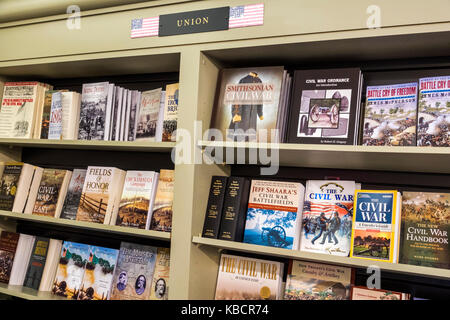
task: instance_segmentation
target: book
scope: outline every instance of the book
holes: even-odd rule
[[[161,95],[162,87],[157,89],[142,92],[141,97],[139,112],[136,128],[136,140],[156,141],[156,132],[158,121],[161,102]]]
[[[443,76],[441,77],[429,77],[419,79],[419,93],[417,135],[417,146],[450,147],[450,76]]]
[[[174,177],[174,170],[161,169],[159,174],[159,178],[153,208],[149,230],[171,232],[172,228],[173,201]]]
[[[63,129],[62,116],[63,111],[62,106],[62,92],[54,92],[52,95],[51,104],[50,121],[49,126],[48,139],[54,139],[58,140],[62,139],[62,133]]]
[[[289,116],[290,120],[287,141],[289,143],[324,144],[344,144],[351,145],[357,143],[359,105],[361,92],[362,77],[360,69],[356,68],[341,68],[343,69],[295,70],[294,75],[291,104]]]
[[[168,300],[169,283],[170,261],[170,248],[165,248],[157,247],[157,254],[151,289],[150,296],[150,300]]]
[[[38,137],[41,139],[48,139],[49,128],[50,122],[51,107],[52,101],[52,94],[58,91],[54,90],[47,90],[46,92],[45,90],[44,102],[41,119],[41,123],[39,135]],[[58,90],[61,91],[63,90]]]
[[[162,138],[163,124],[164,118],[162,115],[164,114],[165,102],[165,91],[161,91],[161,96],[160,107],[159,111],[158,120],[156,126],[155,141],[160,142],[162,142]]]
[[[23,167],[23,163],[5,163],[2,176],[0,182],[0,210],[12,211],[12,210],[20,176]]]
[[[235,177],[233,176],[228,178],[228,180],[223,207],[218,238],[224,240],[237,241],[241,242],[244,234],[245,223],[250,185],[250,179],[243,177]]]
[[[120,112],[122,103],[123,88],[119,87],[115,87],[114,101],[111,113],[110,136],[110,140],[113,141],[117,141],[116,136],[118,135],[118,131],[120,128],[119,120],[120,116]]]
[[[202,234],[202,237],[217,239],[218,237],[219,230],[221,219],[228,177],[224,176],[212,176],[211,181],[209,194],[204,223]]]
[[[281,295],[283,271],[283,263],[272,261],[238,256],[226,254],[222,254],[220,258],[220,262],[217,279],[215,295],[215,300],[274,300],[281,299]]]
[[[105,120],[104,137],[103,139],[106,141],[111,140],[111,133],[112,121],[114,105],[115,97],[115,90],[116,86],[113,84],[111,82],[108,86],[108,91],[105,116],[106,116]],[[78,95],[79,100],[80,99],[80,95]],[[79,110],[78,112],[78,118],[79,116]],[[79,107],[79,102],[78,105]]]
[[[59,263],[62,247],[62,240],[50,239],[48,249],[47,255],[41,279],[39,286],[39,291],[49,292],[52,290],[53,284],[56,274]]]
[[[17,246],[13,264],[11,270],[9,284],[22,286],[24,282],[28,264],[29,263],[32,251],[35,241],[35,236],[24,234],[20,234],[19,239]]]
[[[410,192],[405,191],[402,195],[401,234],[399,263],[417,265],[438,268],[450,269],[450,249],[449,245],[450,223],[449,219],[450,215],[450,193]]]
[[[125,171],[112,167],[88,166],[86,175],[79,204],[76,217],[76,221],[83,221],[107,224],[109,224],[111,216],[113,216],[117,214],[118,207],[120,200],[119,194],[122,189],[125,175]]]
[[[220,130],[222,137],[215,137],[215,140],[251,141],[274,142],[278,142],[278,136],[273,134],[272,130],[279,129],[277,126],[278,114],[280,110],[280,101],[284,71],[284,67],[280,66],[272,67],[241,68],[231,69],[223,69],[220,71],[211,121],[211,128]]]
[[[114,275],[111,296],[111,300],[148,300],[150,296],[151,285],[154,272],[157,254],[157,247],[121,242],[117,264]]]
[[[95,246],[90,245],[89,248],[89,256],[85,266],[85,270],[83,279],[80,290],[77,297],[78,300],[109,300],[111,292],[112,283],[114,272],[116,266],[119,250]]]
[[[130,110],[129,117],[129,123],[128,130],[127,141],[132,141],[136,140],[137,131],[137,122],[140,111],[141,98],[141,94],[142,93],[137,90],[132,91]]]
[[[392,190],[355,190],[355,200],[351,244],[350,257],[378,261],[397,263],[398,259],[400,225],[401,203],[401,195],[398,191]]]
[[[121,197],[117,217],[112,218],[111,223],[120,226],[124,226],[145,229],[149,229],[150,221],[149,216],[151,216],[156,192],[159,173],[152,171],[130,171],[132,170],[126,172],[125,180]]]
[[[9,283],[11,271],[20,235],[20,234],[3,230],[0,235],[0,281],[7,284]]]
[[[107,106],[109,87],[109,82],[101,82],[99,83],[91,83],[83,84],[82,90],[78,138],[80,140],[104,140],[105,132],[105,122],[107,115]]]
[[[75,92],[61,92],[61,100],[62,110],[61,119],[62,125],[61,138],[65,140],[76,140],[78,135],[79,125],[80,109],[81,97],[79,93]]]
[[[298,250],[299,244],[301,225],[301,218],[303,207],[305,188],[302,183],[266,180],[252,180],[251,183],[243,242],[247,243],[277,247],[288,249]]]
[[[52,294],[64,297],[68,299],[77,299],[82,283],[85,271],[85,267],[89,256],[89,245],[85,244],[67,241],[64,241],[62,247],[58,266],[52,289]]]
[[[45,266],[49,247],[50,240],[49,238],[36,236],[27,268],[24,281],[23,286],[37,290],[39,289]]]
[[[79,204],[86,175],[87,169],[74,169],[71,177],[66,196],[61,212],[60,218],[72,220],[76,220],[76,216]]]
[[[128,105],[130,94],[130,90],[126,89],[125,88],[123,94],[122,99],[123,97],[122,104],[120,114],[120,120],[119,118],[120,126],[119,135],[115,138],[119,139],[115,141],[123,141],[124,139],[124,135],[126,125],[127,127],[126,119],[127,121],[126,116]]]
[[[308,180],[306,183],[304,204],[302,216],[302,222],[300,246],[301,251],[330,254],[341,256],[348,256],[350,249],[352,226],[355,185],[355,181],[327,180]]]
[[[67,170],[51,169],[44,169],[32,211],[32,214],[59,218],[64,200],[67,192],[67,188],[72,172]]]
[[[284,300],[349,300],[350,296],[351,286],[353,282],[354,275],[353,268],[325,264],[308,262],[304,261],[291,260],[289,266],[284,295]]]
[[[377,145],[400,146],[416,146],[417,99],[418,87],[416,82],[399,84],[379,86],[367,86],[366,103],[364,112],[362,145]]]
[[[166,85],[165,96],[165,104],[163,116],[162,141],[175,141],[176,139],[175,130],[177,129],[178,109],[179,83],[172,84]]]
[[[395,291],[379,289],[370,289],[366,287],[362,286],[353,286],[351,290],[351,300],[410,300],[410,294]]]

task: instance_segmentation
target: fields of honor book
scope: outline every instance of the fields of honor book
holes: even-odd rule
[[[76,216],[79,204],[86,175],[87,169],[74,169],[71,177],[67,192],[61,212],[60,217],[66,219],[72,220],[76,220]]]
[[[449,244],[450,224],[450,193],[409,192],[404,191],[402,195],[401,231],[400,252],[399,263],[416,265],[439,268],[450,269],[450,248]]]
[[[11,271],[20,235],[20,234],[3,230],[0,235],[0,281],[7,284],[9,283]]]
[[[149,229],[151,230],[158,231],[171,232],[172,228],[173,203],[174,181],[174,170],[161,169],[159,174],[159,178],[153,208]]]
[[[398,257],[400,234],[401,196],[400,192],[393,190],[355,190],[355,199],[350,257],[355,258],[359,258],[377,261],[382,261],[394,263],[398,263]]]
[[[250,190],[243,242],[254,244],[278,247],[288,249],[298,250],[299,244],[305,188],[302,183],[266,180],[252,180]]]
[[[341,256],[348,256],[350,249],[350,244],[352,228],[352,224],[354,196],[356,185],[354,181],[329,180],[307,180],[306,187],[303,212],[302,217],[302,224],[300,246],[300,250],[309,252],[330,254]]]
[[[151,289],[150,300],[168,300],[169,281],[170,265],[170,249],[158,247],[156,260]]]
[[[19,239],[17,246],[13,264],[11,271],[9,283],[11,285],[23,285],[28,265],[34,244],[35,240],[35,236],[24,234],[20,234]]]
[[[351,290],[352,291],[351,296],[351,300],[410,300],[410,294],[395,291],[379,289],[370,289],[366,287],[360,286],[353,286]]]
[[[416,82],[399,84],[379,86],[367,86],[366,103],[364,113],[362,145],[377,145],[400,146],[416,146],[417,99],[418,87]]]
[[[332,265],[315,263],[303,261],[291,260],[289,266],[284,295],[284,300],[349,300],[350,296],[351,286],[353,282],[354,273],[352,268]]]
[[[289,116],[290,120],[287,141],[289,143],[322,144],[343,144],[350,145],[357,144],[360,113],[360,102],[362,87],[362,74],[359,68],[345,68],[341,69],[305,70],[295,70],[291,103]]]
[[[47,257],[50,241],[50,239],[48,238],[36,236],[27,268],[23,284],[24,287],[28,287],[33,289],[38,290],[40,285],[44,270],[47,261]]]
[[[431,77],[419,79],[419,88],[418,121],[417,144],[419,146],[450,147],[450,76],[443,76],[441,77]]]
[[[158,119],[164,115],[160,114],[161,101],[161,97],[162,87],[157,89],[142,92],[139,113],[137,120],[136,131],[136,140],[155,141],[162,141],[162,137],[156,135],[156,131],[162,132],[160,127],[158,131]]]
[[[162,141],[175,141],[176,139],[175,131],[177,128],[179,105],[178,101],[179,91],[179,83],[172,84],[166,85],[165,96],[165,104],[163,116]]]
[[[222,254],[220,260],[215,293],[215,300],[277,300],[282,298],[282,293],[283,263],[266,260],[244,257],[226,254]]]

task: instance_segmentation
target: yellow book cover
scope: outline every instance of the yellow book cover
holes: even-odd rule
[[[165,248],[159,247],[157,250],[157,255],[154,274],[153,276],[151,292],[150,296],[150,300],[168,300],[168,293],[170,265],[170,248]]]
[[[174,176],[174,170],[167,170],[161,169],[159,179],[153,210],[150,226],[150,230],[169,232],[171,232],[172,224],[172,217],[173,209],[172,211],[173,198]]]

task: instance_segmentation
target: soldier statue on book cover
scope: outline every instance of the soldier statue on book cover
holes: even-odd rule
[[[321,244],[324,244],[325,240],[325,238],[328,238],[328,243],[332,243],[332,238],[337,246],[338,242],[338,241],[335,235],[335,232],[340,229],[341,224],[341,220],[337,211],[333,211],[333,217],[331,218],[330,219],[328,223],[328,227]]]
[[[323,244],[326,238],[326,235],[327,223],[329,220],[329,219],[325,217],[325,213],[323,212],[321,212],[319,218],[318,216],[318,220],[319,234],[312,239],[311,243],[314,245],[314,242],[321,237],[324,232],[325,232],[324,236],[322,240],[321,244]]]

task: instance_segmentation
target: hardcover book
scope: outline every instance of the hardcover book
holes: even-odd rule
[[[89,246],[89,256],[85,266],[85,271],[81,287],[77,296],[77,300],[109,300],[111,292],[114,272],[117,261],[119,250],[95,246]]]
[[[450,76],[444,76],[442,77],[437,77],[421,78],[419,81],[419,89],[418,119],[417,146],[450,147]]]
[[[344,144],[351,145],[357,142],[359,105],[361,90],[361,71],[357,68],[341,69],[307,70],[295,70],[290,111],[290,119],[287,142],[292,143],[327,144]]]
[[[155,137],[157,126],[160,108],[160,103],[162,87],[157,89],[142,92],[141,97],[139,112],[136,129],[136,140],[156,141]]]
[[[405,192],[403,194],[401,221],[401,234],[399,263],[416,265],[439,268],[450,269],[450,249],[449,245],[450,223],[450,193]]]
[[[213,176],[211,180],[210,190],[209,195],[203,229],[202,236],[208,238],[213,238],[217,239],[218,236],[221,219],[224,200],[228,177],[224,176]]]
[[[234,69],[222,69],[219,74],[218,85],[216,92],[216,98],[212,114],[211,123],[211,128],[220,130],[222,137],[215,137],[215,140],[252,141],[278,142],[277,135],[273,134],[272,130],[277,129],[277,123],[284,70],[283,66],[277,66],[273,67],[242,68]]]
[[[152,284],[151,292],[150,296],[150,300],[167,300],[168,298],[169,273],[170,269],[170,249],[158,247],[157,251],[157,255],[155,267]]]
[[[54,139],[58,140],[62,139],[63,124],[62,121],[62,92],[55,92],[52,94],[51,105],[50,119],[49,128],[48,139]]]
[[[176,137],[174,132],[177,128],[178,110],[179,83],[174,83],[176,84],[171,84],[166,86],[165,95],[165,103],[163,123],[162,137],[162,141],[175,141]]]
[[[288,273],[284,295],[284,300],[349,300],[352,281],[353,279],[353,273],[351,268],[303,261],[291,260]]]
[[[301,226],[301,218],[305,189],[302,184],[294,182],[288,182],[264,180],[252,180],[250,190],[243,242],[248,243],[298,250]]]
[[[232,255],[222,254],[220,260],[215,295],[215,300],[276,300],[281,298],[281,291],[283,272],[283,263],[278,262]]]
[[[50,239],[43,237],[36,237],[32,251],[24,281],[23,286],[38,290],[40,285],[41,280],[47,257],[48,250],[49,244]]]
[[[302,224],[300,246],[300,250],[310,252],[331,254],[341,256],[348,256],[350,249],[350,244],[352,228],[353,209],[355,186],[355,181],[325,180],[307,180],[302,218]]]
[[[160,171],[158,184],[154,202],[153,209],[150,226],[150,230],[169,232],[171,232],[172,228],[173,200],[174,176],[174,170],[169,170],[161,169]]]
[[[6,163],[3,172],[0,182],[0,210],[10,211],[12,210],[20,176],[23,167],[23,163],[19,163],[11,164]]]
[[[72,174],[67,193],[63,206],[60,217],[61,218],[72,220],[76,220],[76,216],[79,204],[86,175],[87,169],[74,169]]]
[[[360,286],[355,286],[351,288],[352,293],[351,296],[351,300],[410,300],[410,295],[406,293],[398,292],[389,290],[375,289],[370,289],[366,287]]]
[[[377,145],[400,146],[416,146],[416,140],[417,101],[417,82],[393,85],[377,86],[367,86],[366,103],[364,117],[362,145]]]
[[[114,275],[111,296],[111,300],[148,300],[150,297],[151,285],[155,268],[157,253],[157,248],[155,247],[122,242],[120,248],[117,265]]]
[[[394,263],[398,262],[398,256],[400,224],[399,220],[401,207],[401,194],[394,190],[355,190],[355,210],[353,218],[353,222],[350,257],[379,261],[384,261]]]
[[[0,281],[7,284],[9,283],[11,271],[20,235],[21,234],[5,231],[1,231],[0,238]]]
[[[105,123],[107,112],[107,105],[109,86],[109,82],[102,82],[100,83],[95,83],[83,84],[82,91],[78,138],[80,140],[104,140],[105,130]]]

